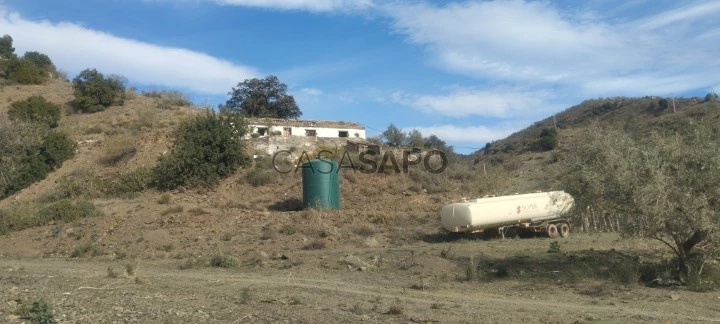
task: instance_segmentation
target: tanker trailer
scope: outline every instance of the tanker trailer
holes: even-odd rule
[[[458,233],[475,233],[482,232],[488,236],[497,234],[503,237],[526,236],[537,233],[544,234],[550,237],[568,237],[570,229],[567,219],[562,218],[574,204],[574,198],[563,191],[550,191],[533,193],[481,198],[449,204],[442,207],[440,213],[440,219],[442,227],[449,232]]]

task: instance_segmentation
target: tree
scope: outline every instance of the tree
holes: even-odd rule
[[[412,129],[406,136],[405,143],[406,146],[421,148],[424,147],[425,141],[420,131],[416,129]]]
[[[569,148],[570,152],[563,162],[565,171],[561,181],[566,189],[575,199],[576,210],[589,211],[609,222],[618,224],[618,229],[624,236],[645,237],[660,241],[675,253],[678,266],[677,277],[683,281],[690,275],[700,275],[704,258],[717,256],[720,248],[720,186],[720,144],[715,140],[720,132],[716,125],[697,124],[682,130],[684,133],[662,134],[657,132],[634,139],[628,134],[618,130],[604,130],[596,125],[577,137],[582,139]]]
[[[15,53],[14,55],[15,48],[12,47],[13,40],[11,36],[6,34],[4,36],[0,37],[0,58],[4,59],[8,59],[15,58]]]
[[[123,104],[125,90],[124,79],[114,76],[105,78],[103,74],[94,69],[84,69],[73,81],[73,85],[75,98],[73,105],[76,110],[87,113],[91,113],[101,111],[114,104]]]
[[[718,95],[712,92],[710,92],[704,97],[704,101],[707,102],[716,101],[718,97]]]
[[[60,116],[60,106],[56,104],[49,102],[43,97],[39,95],[34,95],[24,100],[13,102],[10,109],[8,111],[8,116],[12,121],[19,120],[29,122],[36,122],[47,126],[51,128],[57,127]]]
[[[381,134],[381,138],[383,139],[385,144],[392,146],[399,146],[403,145],[406,141],[406,137],[407,137],[406,133],[401,130],[396,126],[394,124],[390,124],[386,130]]]
[[[424,139],[424,143],[425,148],[430,149],[446,151],[451,149],[447,146],[446,142],[441,139],[435,135],[431,135]]]
[[[231,97],[226,103],[220,107],[220,111],[224,113],[236,114],[248,117],[279,118],[287,119],[300,117],[302,113],[297,105],[293,96],[287,94],[287,86],[279,81],[277,77],[271,75],[263,79],[247,79],[241,82],[228,93]]]

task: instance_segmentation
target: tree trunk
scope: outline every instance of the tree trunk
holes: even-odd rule
[[[696,230],[690,237],[681,244],[678,244],[678,263],[680,274],[680,279],[683,283],[687,277],[689,273],[689,267],[688,262],[692,248],[707,238],[708,232],[701,230]]]

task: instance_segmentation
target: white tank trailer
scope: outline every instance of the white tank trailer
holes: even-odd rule
[[[527,236],[540,233],[550,237],[567,237],[570,231],[569,222],[562,217],[572,208],[574,201],[573,197],[563,191],[550,191],[525,194],[486,197],[449,204],[442,207],[440,213],[440,219],[442,227],[449,232],[460,233],[473,233],[482,232],[488,236],[498,235],[505,237]]]

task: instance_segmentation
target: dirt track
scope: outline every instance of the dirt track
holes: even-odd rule
[[[2,259],[0,263],[0,318],[11,323],[22,322],[11,313],[19,307],[18,302],[29,303],[42,296],[54,309],[58,320],[69,323],[110,323],[285,322],[290,323],[355,322],[360,321],[376,323],[395,322],[572,323],[595,322],[650,322],[657,323],[720,322],[720,294],[640,287],[631,289],[613,288],[611,293],[599,296],[576,293],[579,287],[572,285],[546,285],[510,280],[478,284],[449,281],[441,283],[429,282],[427,287],[413,287],[411,283],[420,283],[416,276],[401,272],[393,273],[377,269],[362,271],[319,267],[311,263],[283,270],[269,268],[257,269],[245,267],[230,269],[200,268],[178,270],[176,261],[166,260],[139,264],[135,274],[123,274],[122,263],[114,261],[72,261],[53,259]],[[321,260],[334,258],[326,254],[314,256],[305,252],[304,258]],[[118,278],[108,277],[108,266],[113,266]]]

